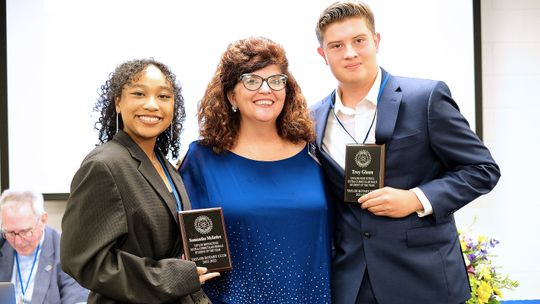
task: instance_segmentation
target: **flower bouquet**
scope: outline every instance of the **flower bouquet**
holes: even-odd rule
[[[492,264],[491,257],[496,256],[488,252],[500,242],[495,239],[480,235],[475,239],[469,236],[462,231],[459,231],[459,237],[469,278],[471,289],[471,298],[465,303],[470,304],[489,304],[500,303],[500,299],[503,297],[501,289],[508,289],[512,290],[518,286],[518,282],[513,280],[509,279],[507,275],[504,276],[497,272],[497,267]]]

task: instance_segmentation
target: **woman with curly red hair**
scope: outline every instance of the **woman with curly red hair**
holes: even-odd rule
[[[306,102],[296,81],[290,72],[284,49],[278,44],[268,39],[259,37],[240,40],[230,44],[224,54],[198,108],[200,140],[191,144],[180,170],[194,208],[222,207],[230,244],[233,270],[202,286],[214,303],[330,303],[329,269],[330,257],[329,215],[322,171],[314,157],[310,143],[315,137]]]

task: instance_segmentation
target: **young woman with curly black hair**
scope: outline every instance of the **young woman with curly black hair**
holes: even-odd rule
[[[179,137],[184,117],[184,107],[180,87],[171,71],[163,64],[151,59],[129,61],[119,65],[101,89],[101,93],[95,108],[101,115],[96,125],[101,143],[85,159],[72,181],[71,192],[62,223],[63,230],[61,248],[63,269],[85,287],[91,290],[88,303],[211,303],[201,289],[201,283],[218,275],[196,266],[193,262],[180,259],[182,253],[181,238],[178,227],[177,210],[190,209],[190,204],[182,181],[177,171],[166,159],[166,155],[178,156]]]

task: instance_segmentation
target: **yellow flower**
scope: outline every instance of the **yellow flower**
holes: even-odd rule
[[[493,290],[495,294],[501,298],[503,298],[503,294],[502,293],[498,288],[494,287],[493,286]]]
[[[488,240],[486,236],[480,235],[478,237],[478,243],[481,244],[486,243]]]
[[[466,240],[460,239],[461,250],[464,251],[467,249],[467,245],[465,241]]]
[[[487,283],[483,281],[481,281],[479,286],[477,290],[477,294],[479,302],[479,303],[483,304],[488,303],[488,302],[493,291],[491,286]]]
[[[491,277],[491,272],[489,267],[484,266],[479,269],[479,274],[480,278],[481,278],[487,281],[491,280],[492,276]]]

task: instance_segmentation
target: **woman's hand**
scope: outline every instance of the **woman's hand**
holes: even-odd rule
[[[213,272],[207,273],[208,269],[204,267],[197,267],[198,274],[199,276],[199,280],[201,284],[204,284],[205,281],[212,279],[218,276],[220,276],[220,273],[218,272]]]

